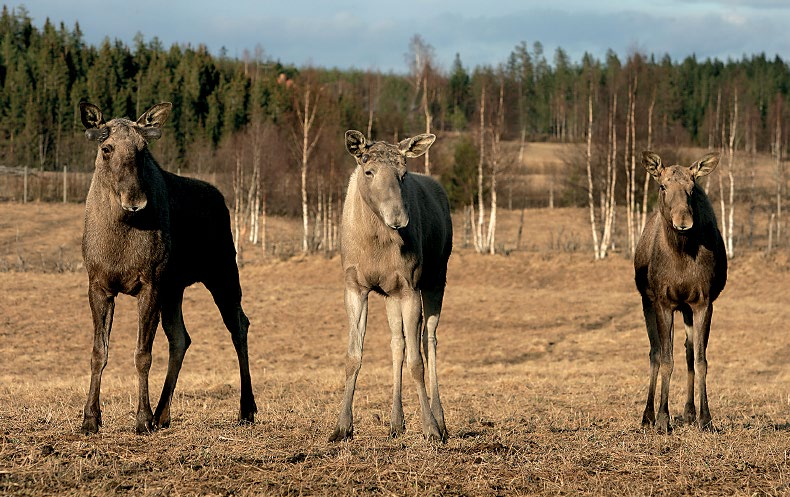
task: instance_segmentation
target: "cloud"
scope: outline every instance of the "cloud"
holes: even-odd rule
[[[699,58],[740,58],[744,53],[790,54],[790,38],[784,35],[790,20],[790,2],[783,0],[671,0],[667,2],[615,0],[596,5],[584,0],[555,0],[550,4],[534,0],[456,0],[453,4],[436,0],[400,0],[397,9],[384,10],[377,2],[291,0],[277,3],[248,0],[231,2],[138,0],[113,7],[116,15],[106,16],[106,8],[96,0],[67,3],[60,0],[38,0],[29,10],[37,26],[42,26],[44,17],[72,26],[78,18],[87,43],[99,43],[103,37],[119,38],[130,45],[136,32],[142,32],[147,41],[157,36],[166,48],[174,43],[205,44],[215,54],[224,46],[230,56],[239,57],[261,45],[266,55],[290,64],[407,72],[405,57],[410,37],[417,34],[434,47],[438,65],[448,70],[457,52],[466,68],[504,63],[517,43],[541,41],[547,58],[551,63],[555,49],[562,46],[576,63],[586,51],[601,59],[609,48],[624,58],[634,47],[660,56],[667,53],[676,61],[694,53]]]
[[[702,4],[707,6],[712,9],[720,10],[724,8],[740,7],[757,10],[766,9],[790,10],[790,3],[785,0],[676,0],[682,4]]]

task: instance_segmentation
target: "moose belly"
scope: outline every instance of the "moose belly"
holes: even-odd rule
[[[657,298],[670,304],[674,307],[683,304],[694,305],[707,301],[709,294],[709,285],[703,284],[699,281],[679,281],[672,284],[664,284],[658,286],[659,290],[655,293]]]
[[[347,268],[345,272],[346,284],[359,290],[373,291],[383,295],[399,295],[404,289],[414,287],[410,283],[408,278],[399,271],[392,268],[379,268],[360,266],[352,266]]]

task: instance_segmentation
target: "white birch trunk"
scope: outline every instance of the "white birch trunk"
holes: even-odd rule
[[[423,69],[423,92],[422,103],[425,119],[425,133],[430,135],[431,131],[432,117],[430,112],[428,98],[428,93],[427,70]],[[424,155],[425,173],[426,175],[430,175],[430,150],[427,150]]]
[[[734,257],[734,179],[733,170],[734,164],[735,142],[738,118],[738,94],[736,90],[734,98],[734,104],[731,119],[730,134],[728,144],[728,169],[727,173],[729,182],[728,211],[728,218],[726,236],[727,253],[729,258]]]
[[[477,251],[481,253],[485,250],[483,238],[484,213],[485,209],[484,205],[483,184],[483,169],[485,153],[485,85],[481,91],[480,116],[480,153],[478,165],[478,215],[479,217],[476,229],[476,241],[475,246]]]
[[[599,260],[599,251],[598,230],[596,226],[594,199],[591,163],[592,126],[593,120],[592,89],[590,93],[588,97],[588,116],[587,137],[586,162],[588,189],[588,201],[592,236],[594,253],[594,259]]]

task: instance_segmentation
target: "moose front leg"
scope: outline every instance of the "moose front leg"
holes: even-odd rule
[[[135,355],[135,364],[138,375],[138,406],[136,420],[136,433],[143,434],[153,430],[153,414],[150,403],[148,384],[148,377],[152,360],[152,347],[160,316],[160,306],[157,290],[150,284],[143,287],[138,297],[138,337]]]
[[[346,374],[344,394],[336,427],[328,440],[332,442],[345,440],[353,437],[353,414],[352,410],[354,393],[358,375],[362,362],[363,346],[366,329],[368,306],[368,292],[354,287],[347,287],[345,291],[345,303],[349,324],[349,339],[345,370]]]
[[[102,374],[107,363],[110,334],[114,312],[114,296],[91,283],[88,294],[94,328],[94,339],[91,360],[91,374],[90,385],[86,403],[84,407],[82,431],[86,435],[97,433],[102,423],[100,404],[100,390]]]
[[[396,437],[403,434],[405,430],[405,425],[402,401],[402,373],[405,354],[405,342],[403,328],[403,320],[400,299],[393,297],[386,297],[386,306],[388,323],[391,331],[391,342],[393,385],[393,397],[391,413],[390,430],[390,437]]]

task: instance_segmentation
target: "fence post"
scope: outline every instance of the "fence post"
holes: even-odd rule
[[[23,203],[27,203],[28,191],[28,167],[24,165],[23,180]]]
[[[63,204],[67,203],[67,166],[63,165]]]

